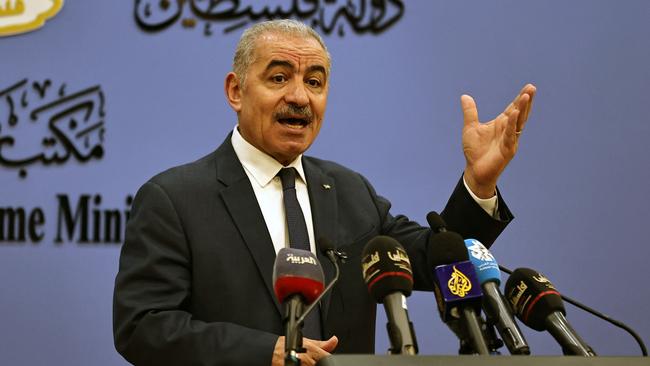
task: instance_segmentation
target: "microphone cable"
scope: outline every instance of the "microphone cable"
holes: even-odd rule
[[[338,280],[340,275],[340,270],[337,258],[344,262],[347,258],[347,254],[329,248],[324,251],[329,260],[332,262],[335,268],[335,275],[332,280],[325,288],[321,294],[305,309],[303,314],[298,319],[296,323],[299,324],[303,324],[306,317],[319,303],[326,294],[331,291],[332,288]]]
[[[636,341],[640,347],[643,356],[647,357],[648,355],[646,347],[643,341],[637,333],[631,328],[623,323],[608,316],[579,302],[560,293],[561,298],[565,301],[584,311],[585,311],[614,325],[624,330],[630,334]],[[513,271],[499,264],[499,269],[506,274],[511,275]]]

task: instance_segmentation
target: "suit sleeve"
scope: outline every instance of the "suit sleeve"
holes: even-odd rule
[[[136,196],[126,232],[126,238],[121,252],[119,270],[115,282],[113,315],[115,347],[129,362],[138,365],[270,365],[277,335],[226,322],[206,322],[194,319],[188,310],[192,279],[191,266],[192,257],[182,223],[165,191],[157,184],[149,182],[142,187]]]
[[[502,197],[501,193],[497,189],[497,193],[499,217],[495,218],[485,212],[475,200],[471,196],[464,185],[461,177],[454,190],[445,208],[441,214],[447,225],[450,230],[457,232],[464,238],[473,238],[478,240],[488,248],[492,245],[500,234],[511,221],[514,217],[510,211]]]
[[[414,289],[428,291],[433,290],[433,272],[428,266],[429,250],[429,239],[432,233],[429,228],[409,219],[403,215],[393,216],[390,212],[391,203],[377,194],[369,182],[362,177],[375,204],[381,224],[380,234],[391,236],[404,246],[411,262],[414,276]],[[499,218],[496,219],[486,213],[467,191],[461,177],[441,215],[447,224],[449,230],[457,232],[464,238],[474,238],[480,241],[487,247],[491,246],[513,217],[510,211],[499,193]]]

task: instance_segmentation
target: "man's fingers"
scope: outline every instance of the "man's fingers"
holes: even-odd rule
[[[318,360],[313,358],[309,353],[301,353],[297,355],[300,360],[300,362],[301,366],[314,366]]]
[[[506,132],[505,138],[506,144],[510,147],[514,146],[517,140],[518,136],[521,131],[517,128],[520,111],[516,109],[508,118],[505,134]]]
[[[305,364],[310,364],[310,362],[314,362],[314,363],[323,358],[330,355],[330,353],[334,350],[338,343],[338,339],[336,336],[332,336],[329,340],[323,341],[314,340],[307,338],[303,338],[303,345],[306,350],[306,353],[300,355],[305,355],[307,363]],[[301,362],[303,359],[301,357]]]
[[[516,126],[516,131],[522,131],[527,121],[530,110],[532,107],[532,99],[536,91],[535,85],[530,84],[526,84],[522,89],[511,105],[506,108],[506,114],[509,115],[514,111],[517,110],[519,111],[519,115]]]
[[[301,359],[301,365],[314,365],[320,360],[330,355],[330,354],[326,352],[319,348],[316,350],[309,350],[308,348],[306,353],[301,353],[297,356]]]
[[[533,105],[533,101],[536,93],[536,89],[534,85],[528,83],[527,88],[527,94],[528,94],[530,98],[527,104],[522,117],[524,121],[524,122],[528,120],[529,113],[531,110]]]
[[[526,121],[526,114],[527,114],[526,110],[528,107],[530,101],[530,97],[528,94],[524,94],[520,96],[519,101],[519,106],[517,109],[518,117],[516,123],[516,131],[522,131],[525,125]]]
[[[517,95],[513,101],[507,106],[503,113],[504,114],[507,116],[508,116],[514,112],[516,110],[520,108],[520,104],[521,94],[519,95]]]
[[[461,95],[461,106],[463,113],[463,117],[465,126],[473,124],[478,124],[478,113],[476,105],[474,100],[471,96],[467,95]]]
[[[528,98],[525,103],[521,103],[520,109],[521,113],[520,118],[524,123],[527,121],[529,113],[532,107],[532,103],[536,92],[536,87],[531,84],[527,84],[521,89],[520,96],[528,95]]]
[[[528,83],[521,89],[519,94],[532,94],[535,92],[536,88],[533,84]]]
[[[508,125],[510,125],[511,118],[516,112],[516,119],[513,126],[516,129],[513,131],[522,131],[528,118],[528,116],[532,107],[532,102],[536,92],[536,87],[532,84],[526,84],[515,98],[506,108],[502,114],[509,120]],[[461,105],[463,112],[464,123],[465,127],[479,123],[478,112],[474,99],[470,96],[465,94],[461,96]]]
[[[324,350],[327,352],[331,353],[336,347],[338,343],[338,339],[336,336],[332,336],[331,338],[325,341],[320,341],[320,342],[319,346]]]

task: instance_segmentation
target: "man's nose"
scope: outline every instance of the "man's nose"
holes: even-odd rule
[[[287,104],[293,104],[299,106],[304,106],[309,104],[309,98],[307,93],[306,86],[302,81],[294,81],[289,87],[289,89],[285,95],[285,100]]]

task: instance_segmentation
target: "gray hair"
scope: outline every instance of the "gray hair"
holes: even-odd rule
[[[329,78],[331,63],[331,57],[322,38],[315,30],[301,22],[291,19],[280,19],[261,22],[254,25],[244,31],[237,45],[233,60],[233,71],[239,78],[243,87],[247,73],[250,66],[255,60],[255,49],[256,43],[260,36],[267,33],[272,33],[307,38],[311,37],[319,43],[325,52],[327,60],[327,74]]]

